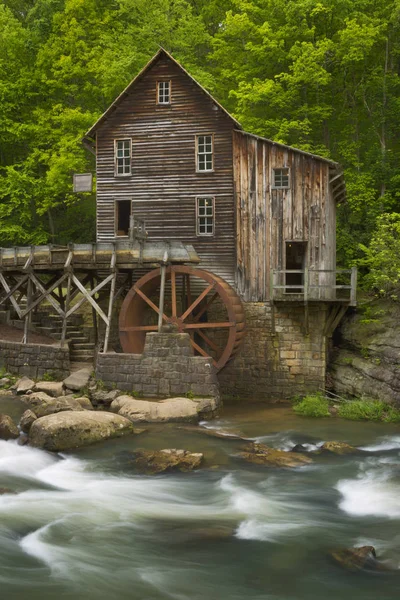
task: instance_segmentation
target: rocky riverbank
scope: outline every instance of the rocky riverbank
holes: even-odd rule
[[[362,304],[358,310],[348,314],[343,321],[334,338],[334,346],[329,365],[329,380],[335,392],[339,394],[360,397],[364,396],[400,406],[400,307],[393,302],[377,300]]]
[[[149,401],[135,398],[118,390],[104,390],[102,384],[94,379],[89,369],[82,369],[73,373],[62,382],[44,381],[36,382],[26,377],[14,381],[11,376],[7,375],[1,379],[0,386],[16,394],[25,404],[27,408],[20,419],[19,429],[8,415],[0,415],[0,439],[20,439],[20,443],[28,443],[32,446],[52,451],[62,451],[87,445],[107,439],[137,433],[133,424],[147,422],[151,423],[164,422],[183,422],[196,423],[202,418],[215,415],[220,403],[214,398],[172,398]]]

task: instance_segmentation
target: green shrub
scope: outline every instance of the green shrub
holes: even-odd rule
[[[344,418],[352,420],[384,421],[390,423],[400,422],[400,410],[397,409],[381,401],[361,399],[359,400],[349,401],[340,405],[338,409],[338,416]]]
[[[313,395],[309,395],[304,397],[300,402],[296,402],[293,407],[294,412],[299,415],[303,416],[312,417],[330,417],[329,409],[329,405],[328,401],[325,397],[320,394],[315,394]]]
[[[49,372],[45,372],[42,377],[42,381],[51,382],[57,381],[57,379],[53,374]]]

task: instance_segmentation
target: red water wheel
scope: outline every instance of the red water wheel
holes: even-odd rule
[[[169,266],[166,271],[166,281],[164,301],[163,323],[175,324],[179,332],[189,333],[195,353],[213,359],[213,364],[219,370],[235,355],[245,334],[245,322],[243,306],[239,297],[228,283],[213,273],[186,266]],[[122,305],[119,320],[120,340],[124,353],[143,353],[146,332],[158,331],[159,299],[161,280],[161,269],[155,269],[144,276],[130,289]]]

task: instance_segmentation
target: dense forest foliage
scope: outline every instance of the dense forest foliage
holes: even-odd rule
[[[368,286],[389,291],[399,280],[395,249],[400,243],[400,77],[400,0],[135,0],[0,0],[0,245],[53,242],[81,241],[94,238],[94,196],[72,193],[72,173],[93,171],[93,159],[80,143],[84,133],[162,44],[239,120],[246,130],[341,161],[346,173],[348,202],[339,208],[338,240],[339,260],[342,265],[358,264],[366,271]],[[392,271],[384,273],[383,264]]]

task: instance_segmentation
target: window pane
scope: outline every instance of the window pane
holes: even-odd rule
[[[289,168],[282,168],[278,169],[273,169],[273,186],[279,188],[289,188],[290,186],[289,173]]]

